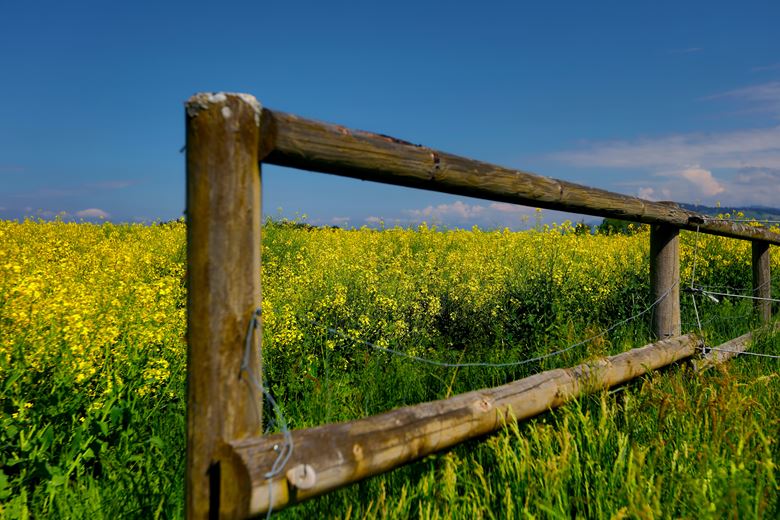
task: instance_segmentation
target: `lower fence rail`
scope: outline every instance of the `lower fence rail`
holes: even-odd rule
[[[701,341],[696,335],[689,334],[666,339],[613,356],[581,364],[572,368],[550,370],[497,387],[469,392],[448,399],[424,403],[349,422],[325,425],[291,432],[293,449],[283,472],[269,477],[268,472],[290,440],[279,434],[246,438],[226,443],[221,457],[223,485],[232,489],[231,496],[241,498],[234,511],[241,517],[259,515],[271,509],[277,510],[371,476],[385,472],[460,443],[498,430],[510,422],[530,418],[562,405],[580,396],[623,383],[654,370],[691,357],[701,350]]]

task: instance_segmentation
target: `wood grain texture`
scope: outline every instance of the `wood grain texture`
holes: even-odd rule
[[[773,334],[780,330],[780,322],[775,321],[764,324],[758,329],[728,341],[713,348],[703,356],[693,362],[694,370],[701,371],[729,360],[748,350],[754,338],[757,334]]]
[[[650,239],[650,284],[652,301],[658,302],[653,310],[652,327],[654,333],[658,339],[681,335],[680,300],[680,280],[679,230],[674,226],[654,224],[651,228]]]
[[[753,295],[760,298],[771,298],[771,282],[770,259],[769,244],[762,241],[752,241],[752,251]],[[772,302],[768,300],[755,300],[755,307],[762,322],[767,323],[771,320],[772,314]]]
[[[753,333],[750,332],[719,345],[705,354],[705,355],[693,362],[693,366],[695,371],[702,371],[733,358],[746,350],[752,341]]]
[[[247,327],[253,312],[260,304],[260,178],[258,152],[260,107],[250,96],[229,94],[197,94],[186,103],[187,143],[187,242],[188,312],[187,319],[188,365],[187,472],[186,480],[187,517],[191,519],[207,519],[211,513],[226,518],[246,516],[246,512],[238,509],[240,489],[222,484],[233,465],[221,463],[221,447],[226,441],[257,434],[261,431],[260,396],[241,373]],[[252,347],[253,370],[259,375],[259,340],[261,333],[258,329]]]
[[[392,469],[470,439],[496,431],[508,422],[532,417],[563,404],[585,393],[613,386],[693,355],[697,350],[699,342],[693,334],[668,339],[607,358],[567,369],[550,370],[503,386],[466,393],[444,400],[425,403],[346,423],[333,424],[293,432],[294,450],[285,470],[286,474],[269,481],[264,476],[275,460],[283,439],[281,435],[248,438],[230,443],[234,455],[231,460],[236,464],[232,471],[241,489],[251,488],[251,495],[246,497],[250,514],[255,515],[267,511],[271,495],[274,510],[327,492],[342,486]]]
[[[763,228],[737,223],[706,220],[703,216],[683,209],[641,199],[461,157],[384,135],[361,131],[302,118],[290,114],[263,109],[264,130],[263,161],[272,164],[378,182],[543,208],[653,224],[668,224],[683,229],[696,230],[698,225],[701,232],[744,239],[760,239],[780,246],[780,236]]]

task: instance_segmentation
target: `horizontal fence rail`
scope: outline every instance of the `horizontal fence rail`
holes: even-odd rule
[[[267,478],[266,473],[278,455],[278,447],[285,442],[281,434],[250,438],[230,443],[233,468],[227,472],[237,480],[224,484],[239,489],[251,490],[243,504],[245,514],[254,515],[266,512],[271,507],[276,510],[296,502],[317,496],[358,480],[390,470],[467,440],[497,431],[511,421],[529,418],[558,407],[582,395],[623,383],[651,371],[690,357],[700,350],[700,341],[692,334],[665,340],[603,359],[566,369],[549,370],[497,387],[464,393],[448,399],[413,405],[359,420],[294,431],[292,435],[296,447],[284,473],[275,478]]]
[[[261,160],[265,163],[383,183],[570,212],[654,224],[667,224],[678,228],[734,238],[763,241],[780,246],[780,236],[764,228],[742,223],[718,220],[668,204],[655,202],[491,164],[446,153],[381,134],[349,129],[342,126],[314,121],[285,113],[262,109]]]

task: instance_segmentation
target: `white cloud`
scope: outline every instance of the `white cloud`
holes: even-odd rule
[[[470,204],[458,200],[448,204],[431,205],[421,209],[404,210],[403,213],[412,220],[420,221],[427,220],[437,223],[447,223],[495,226],[513,225],[518,223],[527,221],[529,216],[534,213],[535,209],[530,207],[507,203],[496,202],[481,204]]]
[[[674,171],[667,171],[650,175],[640,181],[620,183],[624,187],[635,187],[637,196],[650,200],[673,200],[679,202],[693,202],[707,204],[719,202],[726,206],[758,205],[776,207],[780,206],[780,169],[764,168],[750,168],[740,169],[728,176],[720,175],[716,176],[709,170],[699,167],[690,167]]]
[[[670,200],[711,204],[719,201],[727,205],[750,205],[755,204],[780,206],[780,126],[716,133],[693,133],[629,140],[590,143],[574,150],[563,151],[551,156],[556,160],[583,167],[619,168],[626,171],[625,178],[638,179],[619,183],[615,186],[631,187],[634,194],[649,200]]]
[[[780,168],[746,168],[738,171],[726,187],[726,192],[729,198],[741,203],[776,207],[780,206]]]
[[[754,185],[759,182],[774,183],[780,182],[780,169],[772,168],[746,168],[739,171],[733,180],[737,184],[743,184]]]
[[[105,219],[109,218],[110,214],[101,209],[97,208],[90,208],[82,210],[76,212],[75,215],[80,218],[84,218],[91,219],[89,218]]]
[[[724,132],[674,134],[665,136],[604,142],[586,143],[577,149],[563,151],[550,155],[552,159],[578,166],[594,167],[649,168],[680,168],[692,164],[698,164],[705,168],[780,167],[780,126],[738,130]],[[752,104],[752,112],[759,111],[780,117],[780,81],[752,85],[710,96],[704,99],[730,99]]]
[[[468,203],[459,200],[452,203],[427,206],[421,209],[411,209],[403,210],[404,218],[395,221],[402,224],[416,224],[424,221],[434,224],[455,227],[464,227],[468,228],[476,225],[484,229],[502,228],[507,227],[513,229],[526,229],[535,225],[538,221],[548,223],[568,220],[575,221],[590,218],[568,213],[552,211],[537,212],[536,208],[502,202]]]
[[[535,211],[534,209],[529,207],[520,205],[500,202],[491,202],[488,207],[489,210],[497,212],[506,214],[523,215],[528,215]]]
[[[655,193],[655,189],[651,187],[640,187],[637,194],[638,197],[644,199],[654,201],[656,200]]]
[[[370,225],[378,225],[384,223],[384,219],[380,217],[374,216],[368,216],[370,217],[365,218],[365,222]]]
[[[750,86],[710,96],[709,99],[724,98],[730,98],[739,100],[754,104],[757,110],[765,111],[775,115],[780,116],[780,81],[775,81]]]
[[[704,199],[710,200],[726,191],[724,183],[714,177],[711,171],[697,166],[691,166],[675,170],[671,170],[658,173],[644,179],[639,183],[634,183],[639,185],[636,195],[641,198],[654,201],[663,200],[674,200],[678,202],[690,202],[695,201],[700,202]],[[633,183],[624,183],[623,186],[629,186]]]
[[[450,204],[440,204],[436,206],[431,205],[421,209],[415,209],[405,210],[404,213],[410,217],[417,219],[422,219],[445,220],[452,218],[464,220],[479,218],[484,214],[486,207],[478,204],[468,204],[458,200]]]
[[[706,197],[711,197],[724,192],[725,190],[724,186],[714,178],[711,171],[698,167],[690,167],[679,172],[682,178],[688,181]]]
[[[661,137],[632,140],[590,143],[579,149],[559,152],[549,156],[553,159],[577,166],[590,167],[652,168],[673,166],[678,167],[688,164],[700,164],[710,168],[733,168],[753,166],[771,166],[780,167],[780,127],[767,128],[708,134],[700,133],[681,134]]]
[[[341,216],[335,216],[330,219],[330,223],[333,225],[345,226],[349,224],[350,218],[351,217]]]

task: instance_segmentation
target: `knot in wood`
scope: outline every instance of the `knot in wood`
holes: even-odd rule
[[[474,403],[475,410],[483,412],[488,412],[492,409],[492,405],[490,401],[485,398],[483,398]]]
[[[353,445],[353,449],[352,450],[356,460],[361,460],[363,457],[363,450],[359,443],[358,445],[357,443]]]

